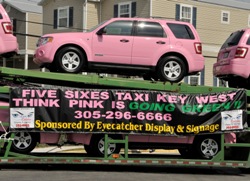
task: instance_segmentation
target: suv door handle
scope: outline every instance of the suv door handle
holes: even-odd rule
[[[163,41],[159,41],[155,43],[159,44],[165,44],[165,42]]]
[[[122,39],[121,38],[120,42],[126,43],[130,41],[126,39]]]

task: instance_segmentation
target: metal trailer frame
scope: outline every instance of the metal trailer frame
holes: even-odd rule
[[[0,150],[2,154],[0,156],[0,165],[13,164],[94,164],[117,165],[143,165],[180,166],[225,167],[250,168],[250,143],[239,143],[229,144],[224,143],[224,134],[221,134],[221,148],[219,153],[215,157],[210,160],[187,159],[158,157],[131,157],[128,153],[128,136],[126,135],[124,140],[113,140],[109,139],[107,133],[105,136],[105,154],[104,158],[76,156],[59,156],[43,154],[37,155],[33,155],[31,154],[27,155],[11,152],[10,149],[15,133],[9,133],[12,135],[7,139],[7,131],[6,134],[2,136],[0,134]],[[9,88],[12,86],[27,86],[39,84],[46,84],[62,86],[86,88],[92,87],[99,88],[112,88],[135,89],[166,91],[180,93],[213,93],[232,90],[233,88],[205,86],[194,86],[183,83],[176,83],[172,84],[167,82],[160,82],[129,79],[127,78],[103,77],[96,75],[66,74],[58,73],[42,72],[27,70],[16,69],[12,68],[0,67],[0,85],[1,83],[0,92],[3,93],[9,93]],[[243,148],[248,151],[245,153],[246,159],[244,160],[225,159],[225,147],[236,147]],[[114,154],[108,157],[107,150],[109,143],[116,143],[125,144],[125,154]],[[250,91],[247,91],[247,96],[250,96]],[[7,144],[4,150],[3,148],[3,144]],[[3,123],[5,127],[9,125]],[[1,107],[2,109],[7,107]],[[250,131],[249,127],[247,131]],[[248,109],[248,114],[250,114]]]

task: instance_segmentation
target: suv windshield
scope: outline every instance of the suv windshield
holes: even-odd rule
[[[222,46],[221,49],[222,49],[233,46],[238,45],[239,42],[241,38],[244,33],[244,31],[238,31],[233,33],[232,33]]]

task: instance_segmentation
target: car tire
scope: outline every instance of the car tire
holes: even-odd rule
[[[81,72],[85,63],[85,58],[83,54],[78,48],[74,47],[64,47],[57,53],[55,58],[57,69],[60,71],[58,72],[67,73],[77,73]]]
[[[10,150],[16,153],[27,154],[31,152],[36,146],[38,141],[38,137],[37,134],[29,132],[16,132],[13,140],[12,143]]]
[[[176,56],[166,56],[168,57],[163,57],[160,61],[158,65],[158,66],[157,70],[159,79],[163,81],[175,82],[179,82],[183,79],[186,74],[186,71],[185,64],[182,59]]]
[[[87,147],[85,147],[85,150],[89,156],[100,157],[104,157],[105,153],[104,147],[105,141],[105,135],[101,134],[95,134],[97,135],[93,135],[91,139],[90,145],[87,145]],[[114,143],[110,143],[108,146],[108,156],[115,153],[119,153],[121,148],[119,144]],[[109,135],[109,138],[112,139],[116,139],[118,138],[114,135]]]
[[[89,145],[85,145],[84,143],[84,148],[87,154],[90,155],[91,155],[91,146]]]
[[[215,156],[217,155],[220,150],[220,136],[208,135],[206,136],[200,136],[196,137],[195,141],[195,145],[196,151],[195,149],[194,155],[198,155],[196,156],[200,159],[211,159]]]

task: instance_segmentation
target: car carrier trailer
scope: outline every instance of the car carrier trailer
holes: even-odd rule
[[[50,153],[28,154],[21,154],[10,151],[11,146],[15,133],[8,130],[0,136],[1,146],[0,164],[15,164],[95,164],[118,165],[147,165],[178,166],[192,166],[225,167],[250,168],[250,144],[248,141],[244,142],[230,143],[224,143],[224,133],[221,134],[221,143],[219,153],[211,159],[186,159],[179,157],[175,157],[149,154],[145,155],[140,154],[134,155],[129,154],[128,147],[128,134],[125,134],[124,139],[109,139],[108,134],[105,134],[105,152],[104,157],[92,157],[81,154],[54,154]],[[174,83],[139,80],[115,77],[105,77],[94,74],[93,75],[69,74],[42,72],[2,67],[0,69],[0,93],[4,93],[9,94],[12,87],[30,87],[38,85],[47,85],[69,87],[75,87],[83,89],[87,88],[112,89],[131,89],[155,91],[165,91],[180,94],[198,94],[217,93],[225,91],[235,90],[235,89],[223,87],[201,86],[194,86],[183,83]],[[109,143],[118,143],[124,145],[124,154],[115,154],[108,155],[107,150]],[[232,157],[226,159],[225,150],[227,147],[239,148]],[[250,129],[248,127],[243,131],[248,137]],[[1,126],[9,126],[10,123],[5,123],[1,122]],[[250,91],[246,91],[247,98],[250,96]],[[5,106],[2,106],[1,109],[9,109]],[[238,157],[239,155],[243,155],[244,159]],[[250,114],[248,110],[246,114]]]

